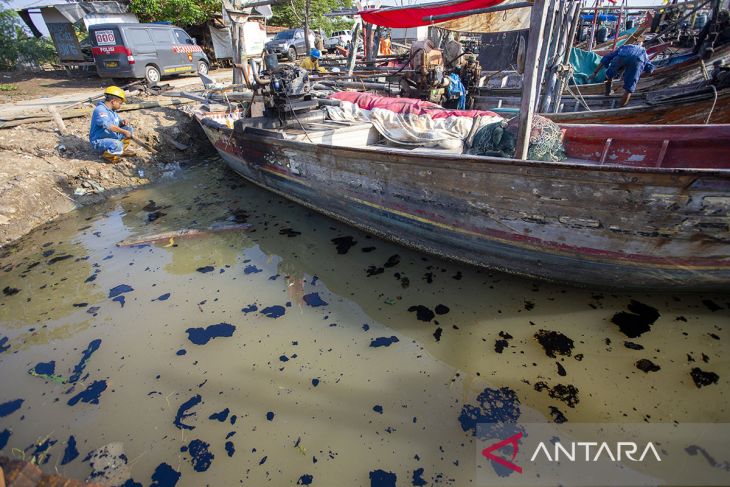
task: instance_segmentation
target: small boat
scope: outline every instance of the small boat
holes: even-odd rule
[[[730,274],[730,125],[692,125],[678,126],[561,124],[568,159],[559,163],[469,155],[459,150],[404,146],[385,139],[371,122],[349,122],[299,116],[288,124],[265,117],[239,118],[231,129],[231,117],[238,118],[239,113],[197,111],[196,116],[209,139],[229,166],[245,179],[283,197],[382,238],[449,259],[530,277],[589,287],[685,291],[729,289]]]
[[[730,89],[725,89],[719,92],[711,87],[704,87],[691,92],[665,96],[638,96],[629,106],[618,108],[619,98],[615,96],[606,97],[597,95],[565,100],[561,105],[562,110],[558,113],[543,113],[542,115],[558,123],[621,124],[697,124],[712,123],[717,124],[730,123]],[[518,109],[508,105],[519,104],[520,97],[475,97],[474,109],[493,110],[506,116],[518,114]]]
[[[714,62],[726,63],[730,58],[730,43],[716,49],[709,60],[704,61],[697,55],[682,55],[675,61],[670,58],[662,61],[665,65],[657,68],[652,75],[645,75],[641,77],[637,86],[637,93],[693,83],[705,79],[705,74],[709,75]],[[570,85],[571,89],[583,95],[603,95],[605,91],[605,82],[579,85]],[[522,91],[518,88],[493,88],[487,89],[483,88],[479,90],[481,95],[492,96],[519,96]],[[623,80],[617,79],[613,81],[612,88],[615,92],[622,92]],[[564,93],[568,94],[567,86]]]

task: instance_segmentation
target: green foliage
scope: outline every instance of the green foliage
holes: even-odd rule
[[[11,10],[0,10],[0,70],[14,70],[18,65],[27,64],[39,65],[50,62],[57,62],[57,57],[52,41],[46,38],[36,38],[27,34],[22,27],[21,21],[15,12]]]
[[[14,91],[18,89],[19,88],[15,85],[11,84],[7,84],[3,83],[5,84],[0,84],[0,91]]]
[[[180,26],[186,26],[199,24],[211,19],[213,15],[221,12],[221,0],[131,0],[129,4],[129,10],[133,13],[137,15],[141,22],[167,21]]]
[[[311,0],[309,24],[312,30],[323,29],[328,35],[334,30],[350,29],[354,21],[338,18],[324,17],[324,14],[339,8],[349,8],[353,5],[351,0]],[[291,0],[287,3],[272,6],[273,16],[268,23],[275,26],[300,27],[304,26],[304,16],[307,0]]]

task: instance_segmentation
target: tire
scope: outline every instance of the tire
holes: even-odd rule
[[[201,74],[207,75],[209,71],[209,67],[207,63],[203,61],[198,61],[197,68],[197,72]]]
[[[289,47],[287,57],[290,62],[296,61],[297,57],[297,53],[295,48],[293,47]]]
[[[159,82],[161,78],[161,74],[158,68],[152,65],[145,67],[145,78],[150,85],[155,85]]]

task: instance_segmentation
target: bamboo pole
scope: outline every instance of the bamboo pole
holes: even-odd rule
[[[538,77],[538,57],[542,47],[546,16],[549,3],[545,0],[536,0],[532,8],[524,77],[520,110],[520,118],[517,136],[515,158],[520,159],[526,159],[528,154],[529,138],[535,106],[536,84]]]
[[[577,8],[574,13],[571,28],[569,33],[567,47],[563,59],[563,65],[569,65],[571,52],[575,39],[577,27],[580,22],[580,17],[581,9]],[[554,113],[559,113],[560,105],[565,85],[565,76],[559,76],[555,93]]]
[[[592,22],[591,30],[587,46],[587,49],[589,52],[593,50],[593,45],[595,37],[596,26],[598,17],[598,7],[601,0],[595,0],[594,16]]]
[[[556,53],[554,57],[554,61],[551,66],[549,78],[547,84],[545,97],[541,112],[548,112],[552,100],[555,96],[555,90],[558,76],[557,72],[558,68],[562,63],[566,49],[567,40],[570,24],[578,7],[578,2],[572,2],[566,6],[568,11],[564,17],[564,21],[561,31],[561,35],[556,48]]]
[[[356,60],[359,39],[359,35],[361,27],[361,23],[357,22],[353,31],[352,37],[351,48],[348,54],[347,66],[348,68],[348,76],[352,76]]]
[[[537,84],[536,100],[540,100],[542,88],[545,76],[545,70],[549,56],[550,58],[550,49],[551,41],[556,20],[556,11],[558,0],[550,0],[550,6],[548,9],[548,16],[546,20],[546,32],[544,36],[544,41],[540,56],[538,71],[539,78]]]

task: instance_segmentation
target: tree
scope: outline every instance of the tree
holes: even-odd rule
[[[37,66],[49,62],[58,62],[54,46],[48,38],[36,38],[29,35],[24,30],[20,19],[15,11],[7,9],[0,9],[0,70],[11,70],[23,64],[32,64]]]
[[[339,8],[349,8],[353,5],[351,0],[309,0],[310,5],[309,18],[309,25],[312,30],[317,30],[321,29],[328,33],[334,30],[345,29],[352,27],[352,21],[339,18],[335,18],[325,17],[324,14]],[[292,27],[302,27],[304,23],[304,16],[307,0],[289,0],[289,2],[272,6],[273,16],[269,21],[269,25]]]
[[[184,26],[201,24],[211,19],[216,14],[220,14],[222,5],[221,0],[131,0],[129,4],[129,10],[133,13],[137,15],[142,22],[165,21],[178,25]]]

